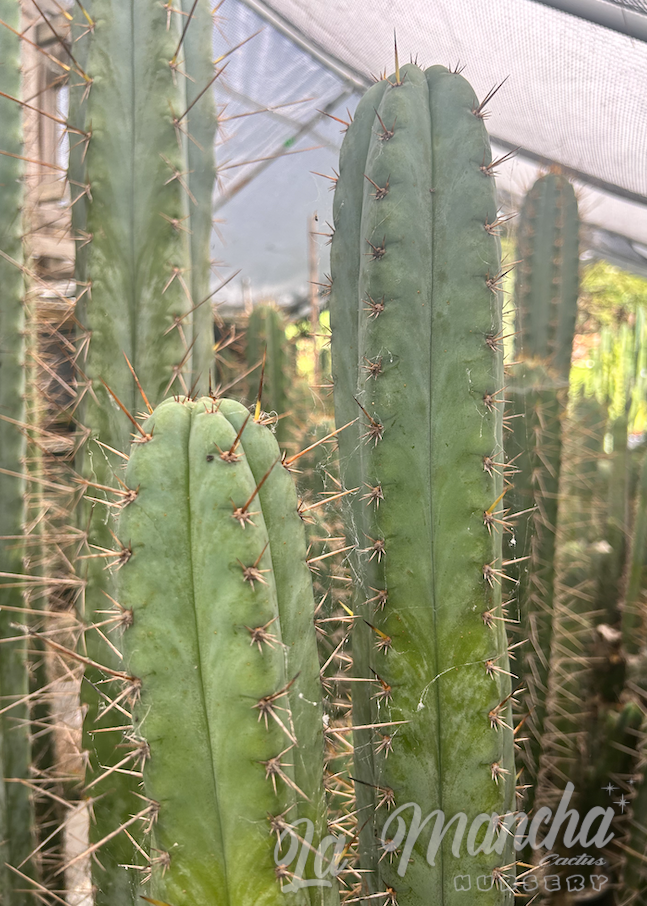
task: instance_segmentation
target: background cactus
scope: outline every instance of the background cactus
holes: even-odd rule
[[[80,523],[88,532],[88,556],[83,574],[86,584],[83,619],[88,628],[105,618],[107,595],[115,596],[106,563],[113,564],[113,496],[105,489],[116,486],[123,459],[117,454],[129,446],[129,426],[115,400],[133,414],[141,405],[139,391],[126,357],[153,406],[171,391],[186,394],[208,383],[213,341],[211,307],[208,300],[211,207],[214,173],[215,110],[210,85],[213,76],[211,11],[208,1],[179,3],[179,11],[149,3],[94,0],[74,8],[75,66],[70,77],[71,121],[77,139],[71,143],[70,175],[75,229],[80,240],[77,258],[77,316],[83,332],[79,382],[81,418],[88,436],[79,469],[94,486],[96,502],[82,512]],[[114,713],[103,706],[105,673],[89,665],[81,692],[87,709],[85,743],[90,754],[88,779],[92,784],[94,807],[93,844],[106,841],[97,875],[97,903],[128,903],[133,894],[125,872],[117,866],[128,862],[133,848],[126,835],[113,832],[130,820],[130,793],[137,779],[116,771],[104,778],[103,770],[121,736]],[[85,655],[93,662],[118,671],[121,665],[113,647],[91,628],[85,635]]]
[[[562,418],[559,505],[559,521],[556,532],[552,587],[552,632],[546,676],[547,684],[544,719],[542,728],[538,777],[528,798],[538,804],[556,809],[568,780],[575,785],[574,802],[584,793],[587,765],[582,756],[587,748],[586,734],[591,724],[593,704],[589,694],[592,684],[591,654],[594,619],[594,593],[599,574],[604,571],[606,559],[595,538],[591,538],[591,512],[587,505],[592,491],[590,477],[592,458],[585,427],[576,421],[578,413],[585,419],[593,414],[582,403]]]
[[[211,18],[208,2],[185,3],[193,18],[172,15],[168,29],[166,10],[149,5],[95,0],[84,7],[93,24],[90,30],[85,15],[77,11],[76,29],[86,32],[78,41],[83,68],[72,76],[73,124],[84,132],[74,150],[71,171],[77,231],[87,239],[78,256],[79,301],[77,307],[79,319],[91,338],[84,361],[84,372],[99,405],[86,402],[85,422],[89,430],[108,439],[128,441],[128,429],[101,381],[105,381],[130,411],[137,411],[140,397],[124,358],[126,354],[153,404],[173,389],[187,392],[197,380],[207,384],[212,344],[210,307],[192,296],[191,288],[208,286],[209,263],[210,211],[214,172],[212,151],[215,132],[215,114],[212,95],[207,91],[196,103],[197,79],[211,69]],[[204,142],[201,160],[186,155],[194,120]],[[188,97],[185,87],[195,75],[196,82]]]
[[[338,428],[359,416],[357,424],[340,435],[340,473],[346,488],[359,488],[348,511],[348,534],[356,546],[353,651],[355,677],[353,719],[360,728],[354,733],[356,789],[364,892],[382,891],[403,906],[437,901],[450,904],[465,896],[455,888],[454,875],[482,874],[491,886],[478,896],[483,903],[511,902],[514,869],[509,836],[501,853],[454,856],[446,839],[433,867],[426,863],[426,848],[419,839],[403,878],[381,853],[378,838],[391,804],[419,803],[423,816],[440,807],[448,817],[460,812],[504,815],[514,810],[514,772],[507,645],[501,595],[502,388],[503,384],[499,246],[494,234],[496,210],[489,145],[478,100],[464,78],[439,66],[422,71],[409,64],[367,91],[344,138],[334,204],[331,313],[334,392]]]
[[[515,358],[509,391],[513,413],[513,436],[505,451],[517,470],[514,481],[514,506],[520,514],[509,549],[520,562],[516,571],[521,640],[526,641],[519,656],[521,685],[527,689],[519,712],[527,716],[524,752],[525,782],[532,782],[537,776],[545,719],[555,591],[555,561],[559,498],[561,453],[561,422],[568,399],[568,381],[577,308],[579,277],[579,218],[574,190],[566,178],[557,172],[539,178],[526,196],[520,214],[517,239],[518,270],[515,291],[516,314]],[[533,800],[532,787],[529,791],[529,806]]]
[[[19,476],[25,471],[26,439],[19,426],[24,423],[25,351],[24,294],[25,290],[22,263],[23,163],[18,159],[22,149],[22,112],[17,104],[3,97],[0,101],[0,116],[3,126],[3,150],[7,152],[0,157],[0,399],[0,816],[0,888],[5,906],[17,906],[25,901],[21,892],[28,883],[7,866],[29,874],[33,868],[28,859],[34,847],[34,817],[31,791],[24,781],[30,780],[31,748],[28,703],[25,699],[29,692],[26,640],[21,641],[18,626],[26,621],[20,578],[23,572],[24,544],[21,539],[25,512],[25,481]],[[21,95],[19,45],[7,27],[0,30],[0,90],[14,98]],[[0,17],[17,29],[20,23],[20,9],[12,0],[0,2]]]
[[[284,318],[275,306],[270,304],[262,304],[255,307],[250,314],[246,330],[246,340],[247,368],[251,370],[249,383],[252,391],[249,395],[250,402],[257,399],[261,370],[258,363],[265,362],[261,403],[263,410],[277,416],[276,433],[280,443],[286,440],[286,423],[285,416],[289,407],[286,369],[288,364],[287,347]]]
[[[316,829],[315,848],[327,831],[323,787],[323,726],[311,580],[305,560],[305,537],[292,480],[279,462],[280,452],[271,431],[252,421],[246,408],[234,401],[205,398],[195,401],[164,401],[144,424],[147,440],[134,446],[125,478],[135,497],[121,513],[119,535],[132,554],[120,572],[120,604],[132,613],[132,626],[125,633],[125,681],[136,694],[133,742],[144,754],[144,786],[148,801],[159,803],[151,844],[151,897],[174,903],[227,899],[236,904],[281,903],[286,895],[280,887],[293,881],[289,873],[282,876],[273,858],[275,836],[301,818],[310,818]],[[335,882],[330,888],[312,887],[295,892],[286,902],[334,904],[338,899]],[[306,830],[297,824],[293,832],[303,839]],[[308,856],[308,870],[312,878],[312,854]]]

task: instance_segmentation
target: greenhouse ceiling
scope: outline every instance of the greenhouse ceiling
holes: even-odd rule
[[[217,204],[233,228],[229,244],[236,264],[236,222],[249,210],[234,198],[241,190],[249,201],[253,178],[267,171],[275,188],[268,205],[274,213],[292,195],[297,208],[314,171],[329,173],[335,165],[340,142],[339,127],[320,113],[323,109],[343,119],[376,74],[393,69],[393,34],[395,28],[401,59],[413,58],[425,66],[437,63],[461,68],[481,99],[496,86],[501,86],[489,103],[487,124],[496,157],[516,152],[498,168],[498,186],[502,204],[513,209],[541,169],[557,163],[574,179],[587,229],[585,241],[590,254],[602,257],[647,275],[647,0],[500,0],[495,4],[469,0],[374,0],[368,5],[349,0],[226,0],[220,32],[231,46],[263,27],[263,31],[234,54],[219,99],[228,103],[228,113],[265,108],[267,112],[236,128],[224,159],[244,158],[253,162],[223,173],[222,194]],[[283,249],[271,241],[272,255],[264,271],[277,272],[266,284],[280,286],[283,265],[295,257],[298,240],[287,228]],[[256,221],[260,232],[274,232],[259,190]],[[313,199],[321,215],[329,216],[330,197],[323,185]],[[289,168],[275,158],[291,153]]]

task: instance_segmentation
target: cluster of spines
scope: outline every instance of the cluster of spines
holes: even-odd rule
[[[0,104],[7,153],[0,158],[0,280],[3,288],[0,310],[0,667],[0,890],[8,906],[17,906],[25,882],[15,870],[21,865],[23,874],[32,874],[33,867],[29,858],[33,847],[34,820],[33,797],[30,787],[32,750],[29,721],[29,679],[26,642],[16,627],[27,619],[18,577],[23,573],[24,540],[22,536],[25,515],[23,474],[26,456],[26,436],[15,427],[24,421],[25,399],[25,341],[24,305],[25,283],[21,272],[22,258],[23,165],[20,159],[22,125],[20,108],[2,96]],[[20,68],[18,48],[6,28],[0,35],[0,87],[4,95],[20,96]],[[1,15],[14,27],[19,28],[20,14],[18,5],[9,1],[1,4]]]

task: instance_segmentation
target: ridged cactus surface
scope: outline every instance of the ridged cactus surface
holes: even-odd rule
[[[337,900],[336,886],[303,888],[292,893],[281,892],[292,877],[281,876],[273,855],[277,834],[300,818],[310,818],[316,831],[315,848],[326,832],[323,784],[323,722],[311,579],[306,559],[304,527],[298,515],[296,493],[271,430],[250,420],[249,412],[237,402],[204,398],[194,402],[166,400],[143,425],[151,439],[133,446],[125,480],[137,496],[121,513],[118,536],[132,553],[120,572],[119,602],[132,612],[132,627],[125,632],[125,669],[137,694],[134,737],[145,748],[144,789],[147,800],[159,803],[150,846],[154,857],[150,897],[177,906],[196,903],[275,904],[286,903],[333,905]],[[308,871],[312,874],[313,859],[306,849]],[[293,831],[303,838],[306,833],[303,824]]]
[[[101,381],[105,381],[130,411],[137,411],[140,404],[135,384],[122,356],[126,353],[153,405],[172,389],[187,392],[199,377],[207,385],[210,344],[199,343],[200,359],[192,342],[199,329],[210,341],[212,318],[208,303],[191,312],[201,300],[193,297],[191,287],[204,288],[209,271],[208,231],[206,244],[203,209],[209,211],[214,174],[213,153],[215,118],[211,93],[206,93],[187,116],[183,116],[196,92],[184,72],[186,48],[192,49],[186,62],[206,84],[211,67],[210,52],[211,19],[207,2],[199,3],[180,46],[185,16],[172,15],[169,29],[163,4],[95,0],[84,7],[93,24],[88,32],[84,13],[76,12],[78,44],[85,76],[73,75],[72,121],[89,135],[76,140],[71,171],[76,227],[86,241],[76,262],[80,288],[79,320],[91,334],[83,369],[100,404],[92,407],[86,423],[95,433],[128,442],[127,427]],[[194,120],[202,135],[201,161],[187,157]],[[192,46],[199,35],[201,55]]]
[[[88,534],[83,618],[87,626],[105,619],[106,604],[115,593],[108,565],[117,565],[109,554],[114,544],[114,497],[104,489],[118,485],[124,460],[117,452],[129,448],[131,426],[115,399],[133,415],[145,408],[126,356],[152,406],[171,393],[187,394],[207,387],[212,345],[212,311],[208,300],[211,204],[214,176],[215,110],[209,83],[213,78],[211,9],[208,0],[185,0],[172,6],[144,0],[94,0],[74,6],[72,33],[76,63],[70,78],[70,120],[73,127],[70,161],[73,224],[77,237],[77,316],[84,334],[79,359],[79,416],[88,436],[78,468],[84,478],[97,485],[92,513],[86,506],[78,522]],[[93,846],[101,844],[101,868],[95,863],[97,906],[127,905],[133,897],[132,886],[120,865],[128,862],[133,848],[126,834],[117,830],[131,820],[131,793],[138,781],[126,772],[103,772],[122,736],[113,711],[104,706],[106,673],[89,664],[81,692],[86,709],[84,744],[89,753],[88,782],[96,799],[91,833]],[[86,655],[94,664],[119,671],[120,659],[97,631],[90,630],[85,634]]]
[[[0,468],[14,474],[0,474],[0,640],[21,638],[17,625],[25,623],[23,599],[18,578],[23,572],[23,546],[20,540],[25,512],[24,499],[25,483],[19,476],[25,469],[26,436],[18,427],[24,420],[24,279],[21,271],[22,247],[23,164],[18,158],[22,153],[22,112],[18,104],[0,97],[4,156],[0,156],[0,294]],[[30,789],[23,783],[30,777],[30,736],[28,705],[25,698],[29,691],[26,641],[14,641],[0,644],[0,810],[0,898],[6,906],[22,904],[25,894],[18,893],[29,884],[8,868],[6,863],[29,874],[30,867],[24,863],[33,848],[33,814]],[[9,29],[0,28],[0,90],[12,97],[20,97],[20,46]],[[20,26],[20,8],[11,0],[1,0],[0,18],[16,29]]]
[[[557,172],[540,177],[527,194],[520,213],[517,243],[518,270],[515,291],[516,317],[515,360],[509,388],[513,411],[513,436],[506,453],[516,466],[514,498],[516,510],[522,513],[517,522],[514,548],[508,547],[521,562],[515,574],[519,582],[520,639],[526,640],[520,655],[522,684],[527,690],[521,710],[527,716],[525,752],[526,781],[537,776],[545,716],[555,592],[555,563],[562,442],[561,422],[567,401],[570,363],[577,308],[579,263],[579,224],[577,203],[571,183]]]
[[[468,875],[481,904],[511,903],[514,869],[510,835],[495,833],[500,851],[453,854],[451,828],[431,865],[426,861],[428,832],[422,834],[398,873],[404,842],[390,858],[378,841],[391,809],[416,802],[423,818],[438,808],[449,818],[463,811],[471,822],[479,813],[505,815],[514,809],[514,771],[507,644],[501,602],[502,389],[503,385],[499,242],[493,234],[496,211],[489,142],[473,90],[460,75],[437,66],[424,71],[408,64],[367,91],[344,138],[334,202],[331,314],[334,392],[338,428],[359,416],[358,423],[340,434],[340,471],[346,488],[360,488],[347,512],[349,541],[356,543],[353,706],[354,733],[356,790],[364,893],[381,892],[402,906],[464,903],[466,895],[455,877]]]

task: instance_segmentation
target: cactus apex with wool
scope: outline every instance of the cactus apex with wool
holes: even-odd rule
[[[499,241],[490,147],[479,103],[466,79],[437,65],[425,71],[408,64],[367,91],[344,138],[334,202],[331,315],[334,392],[338,428],[357,418],[356,424],[340,434],[340,469],[345,488],[359,488],[347,510],[347,534],[357,547],[352,568],[356,581],[353,653],[356,682],[353,688],[356,756],[355,772],[364,896],[382,893],[401,906],[463,903],[464,895],[454,877],[469,875],[483,905],[513,902],[514,869],[511,837],[498,827],[492,829],[498,846],[453,850],[451,829],[431,863],[427,857],[428,829],[402,864],[402,847],[389,857],[381,837],[391,808],[417,804],[425,817],[438,808],[447,816],[511,816],[515,808],[509,665],[501,584],[505,581],[501,555],[502,507],[502,399],[503,379]]]

